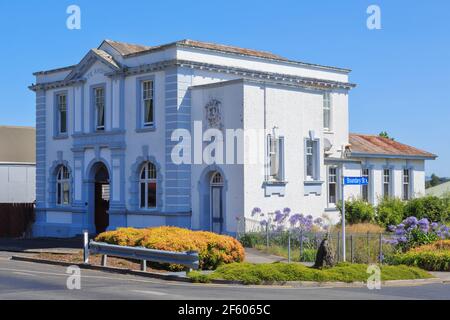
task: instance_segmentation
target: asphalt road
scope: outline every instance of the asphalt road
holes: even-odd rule
[[[283,300],[300,299],[323,299],[327,300],[358,299],[375,299],[379,300],[402,299],[450,299],[450,285],[443,285],[437,284],[413,287],[386,287],[376,291],[371,291],[367,289],[341,288],[306,288],[255,286],[246,287],[242,286],[208,285],[173,282],[90,270],[81,270],[81,290],[69,290],[66,285],[68,277],[65,267],[47,265],[8,260],[12,254],[0,251],[0,300],[30,299],[45,300],[61,299],[68,300],[76,299],[91,300],[95,299],[104,300],[152,299],[179,300],[228,300],[266,300],[279,299]]]

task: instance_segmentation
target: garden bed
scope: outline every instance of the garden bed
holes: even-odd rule
[[[366,282],[369,276],[367,272],[368,265],[342,263],[333,268],[320,270],[307,267],[301,264],[292,263],[290,264],[283,263],[265,264],[235,263],[233,264],[221,266],[217,270],[210,274],[204,274],[197,272],[192,272],[188,275],[193,281],[198,282],[207,283],[216,280],[223,280],[243,282],[245,284],[267,284],[283,282],[299,281],[326,282],[342,282],[346,283],[361,282]],[[381,281],[402,280],[430,279],[434,277],[427,272],[416,267],[398,266],[381,266]]]
[[[83,252],[70,254],[64,253],[65,254],[54,253],[42,253],[34,255],[33,258],[66,263],[81,264],[84,262],[83,257]],[[125,259],[108,256],[107,263],[108,267],[118,268],[122,269],[139,271],[141,267],[140,261],[129,260]],[[101,266],[101,255],[89,255],[89,264],[95,266]],[[147,264],[147,271],[151,272],[166,273],[168,272],[165,270],[153,268],[148,262]]]

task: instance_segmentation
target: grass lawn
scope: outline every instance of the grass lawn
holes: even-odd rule
[[[213,279],[234,280],[238,280],[242,281],[246,284],[256,284],[289,281],[309,281],[326,282],[330,281],[348,282],[362,282],[366,281],[370,275],[366,272],[368,266],[363,264],[356,264],[342,263],[333,268],[320,270],[307,267],[301,264],[293,263],[289,264],[285,263],[264,264],[234,263],[235,264],[223,265],[209,275],[202,274],[198,272],[192,272],[188,275],[196,282],[209,282]],[[382,281],[393,280],[427,279],[434,277],[425,271],[415,267],[401,266],[381,266],[381,275]]]

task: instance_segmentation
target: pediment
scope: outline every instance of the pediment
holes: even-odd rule
[[[68,81],[82,78],[90,69],[95,63],[100,62],[109,68],[110,72],[121,70],[121,65],[114,60],[114,58],[105,51],[97,49],[91,49],[89,52],[81,61],[71,72],[66,78],[65,80]]]

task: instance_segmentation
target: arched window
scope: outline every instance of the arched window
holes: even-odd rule
[[[65,166],[61,166],[58,171],[57,175],[56,184],[56,204],[59,205],[69,205],[70,203],[70,174],[68,168]]]
[[[156,168],[154,164],[150,162],[146,162],[143,166],[140,176],[140,182],[139,180],[140,188],[140,209],[153,209],[157,207],[157,201],[156,197],[157,191],[157,173]]]
[[[214,173],[211,179],[211,186],[223,186],[223,184],[224,184],[222,175],[218,172],[217,172],[215,173]]]

